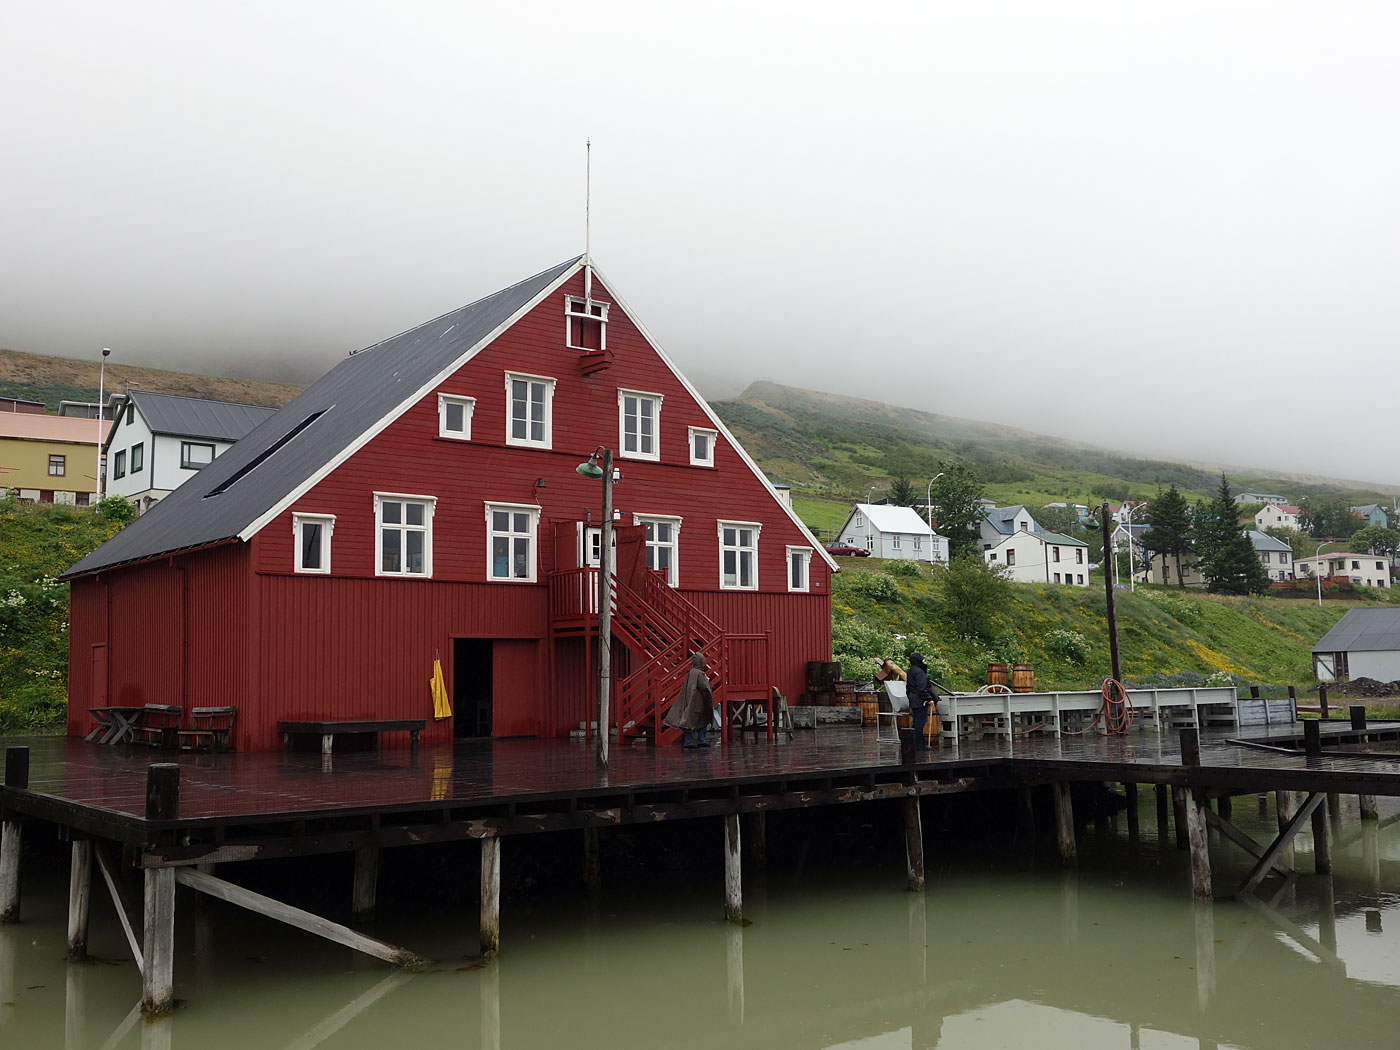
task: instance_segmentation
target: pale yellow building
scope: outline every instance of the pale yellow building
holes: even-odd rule
[[[87,505],[94,500],[98,486],[99,424],[103,440],[111,426],[111,421],[13,412],[0,412],[0,487],[14,491],[22,501]]]

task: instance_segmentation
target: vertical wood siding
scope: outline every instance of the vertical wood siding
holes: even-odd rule
[[[809,594],[758,594],[735,592],[686,592],[685,596],[708,616],[733,633],[756,633],[771,632],[771,658],[774,683],[793,704],[805,690],[806,662],[813,660],[829,660],[831,651],[831,618],[829,596]]]

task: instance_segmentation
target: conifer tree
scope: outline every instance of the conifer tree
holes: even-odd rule
[[[887,499],[890,505],[908,507],[914,506],[918,496],[911,481],[904,475],[899,475],[892,480]]]
[[[1166,493],[1160,492],[1148,505],[1148,517],[1151,527],[1141,538],[1142,545],[1148,550],[1162,555],[1164,560],[1169,555],[1174,556],[1179,587],[1185,587],[1182,571],[1182,556],[1192,552],[1192,514],[1185,498],[1173,484]]]
[[[1199,568],[1211,593],[1237,594],[1265,593],[1269,586],[1268,577],[1247,534],[1240,526],[1237,504],[1223,472],[1215,498],[1197,507],[1191,535],[1199,560]]]

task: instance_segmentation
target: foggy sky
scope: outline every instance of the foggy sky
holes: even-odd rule
[[[1393,433],[1397,267],[1397,9],[1379,3],[1172,3],[656,4],[286,3],[8,3],[0,35],[0,347],[80,357],[111,345],[116,362],[307,382],[343,356],[582,251],[584,138],[593,138],[593,257],[663,346],[707,387],[763,378],[1011,424],[1136,452],[1400,483]]]

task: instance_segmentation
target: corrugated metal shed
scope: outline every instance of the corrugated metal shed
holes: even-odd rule
[[[1400,608],[1388,609],[1350,609],[1339,622],[1313,647],[1312,652],[1387,651],[1400,649]]]
[[[228,441],[238,441],[278,411],[274,408],[133,390],[127,393],[154,434]]]
[[[350,356],[175,491],[65,573],[65,580],[115,565],[232,539],[374,427],[381,424],[428,382],[459,359],[579,262],[578,257]]]

